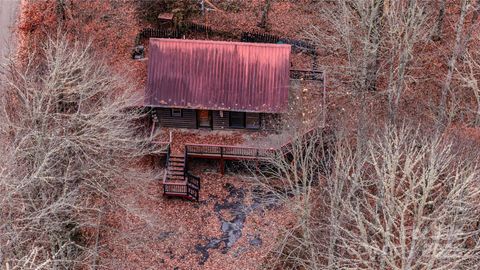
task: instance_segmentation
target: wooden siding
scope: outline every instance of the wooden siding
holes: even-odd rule
[[[197,116],[196,110],[182,109],[182,116],[178,117],[172,116],[170,108],[157,108],[156,111],[158,118],[160,122],[160,126],[165,127],[172,128],[176,128],[197,129]],[[223,111],[223,117],[220,116],[220,111],[212,111],[212,122],[214,130],[239,130],[236,128],[230,128],[229,122],[230,118],[229,111]],[[259,130],[269,130],[271,131],[277,129],[281,116],[280,114],[270,114],[260,113],[260,126]],[[251,130],[256,130],[254,129],[248,129]]]
[[[182,117],[175,117],[171,115],[171,109],[165,108],[156,108],[157,115],[160,122],[160,126],[164,127],[183,128],[193,129],[197,128],[196,117],[196,111],[188,109],[182,109]]]
[[[229,129],[229,112],[227,111],[223,111],[223,117],[220,117],[220,111],[212,111],[213,123],[213,129],[220,130]]]

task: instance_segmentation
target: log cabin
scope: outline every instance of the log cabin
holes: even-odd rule
[[[290,85],[290,60],[291,46],[286,44],[272,44],[214,41],[166,39],[153,38],[149,40],[148,73],[144,103],[145,107],[150,108],[158,121],[161,127],[222,130],[231,129],[270,130],[274,129],[276,121],[287,111]]]

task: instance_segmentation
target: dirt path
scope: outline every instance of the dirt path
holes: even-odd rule
[[[20,0],[0,0],[0,56],[0,61],[2,61],[4,55],[14,48],[13,44],[11,37],[12,37],[11,32],[13,26],[17,17],[18,10],[19,8]]]

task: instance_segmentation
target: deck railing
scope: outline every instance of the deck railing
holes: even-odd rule
[[[187,171],[184,176],[185,181],[181,183],[170,183],[164,181],[163,186],[164,190],[164,194],[168,195],[172,195],[179,196],[177,195],[188,197],[196,201],[199,201],[200,181],[200,177],[194,175]]]
[[[209,156],[215,158],[240,158],[238,159],[246,158],[267,159],[271,157],[277,152],[285,154],[290,152],[292,148],[292,140],[290,140],[278,148],[260,148],[254,147],[232,146],[221,145],[205,144],[185,144],[185,152],[186,160],[190,155],[197,156]],[[312,136],[315,130],[316,129],[310,129],[302,135],[302,139],[308,139],[308,137]]]
[[[186,180],[187,184],[187,195],[196,200],[197,201],[199,201],[200,181],[200,177],[194,175],[189,172],[188,171],[185,175]]]
[[[159,152],[167,154],[166,155],[165,165],[165,169],[163,179],[163,183],[165,183],[167,179],[168,170],[167,172],[167,170],[169,166],[169,161],[171,153],[172,136],[172,132],[170,132],[169,135],[169,141],[167,142],[162,142],[154,141],[155,144],[161,147],[162,150]]]
[[[196,144],[185,144],[185,151],[186,155],[202,155],[215,157],[226,158],[267,158],[271,156],[276,150],[272,148],[262,148],[248,147],[232,146],[218,145]]]
[[[278,148],[264,148],[233,146],[217,145],[201,144],[185,144],[184,163],[184,169],[183,173],[184,181],[180,183],[169,183],[167,180],[168,174],[167,176],[171,147],[171,143],[168,143],[166,147],[166,167],[163,182],[164,194],[185,196],[197,201],[199,200],[200,182],[200,177],[193,175],[188,169],[188,160],[189,156],[193,157],[218,158],[221,160],[223,175],[223,165],[224,159],[229,159],[240,160],[244,159],[265,160],[277,153],[283,155],[287,155],[293,150],[293,142],[291,139]],[[307,139],[314,134],[315,129],[311,129],[302,135],[302,139]]]
[[[163,186],[164,190],[164,194],[173,194],[171,193],[187,195],[187,185],[181,183],[177,184],[170,183],[166,184],[164,182]]]

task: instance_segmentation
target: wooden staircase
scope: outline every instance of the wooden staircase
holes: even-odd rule
[[[186,168],[186,155],[180,156],[170,155],[170,151],[168,151],[167,156],[167,164],[163,182],[164,195],[170,197],[178,197],[185,198],[190,200],[199,201],[200,182],[200,178],[193,175],[188,172]]]
[[[222,175],[224,170],[224,160],[251,160],[268,162],[271,157],[277,154],[286,155],[290,155],[292,150],[292,141],[290,140],[278,148],[267,148],[247,147],[203,144],[185,144],[185,151],[183,155],[171,155],[172,134],[171,133],[169,142],[155,142],[159,145],[165,145],[166,162],[163,183],[164,195],[170,197],[180,197],[195,201],[199,201],[200,183],[200,178],[194,175],[189,172],[187,162],[189,158],[204,158],[221,160],[220,161]],[[302,139],[306,139],[316,133],[316,129],[311,129],[302,135]]]
[[[173,155],[169,157],[169,160],[167,170],[167,182],[172,183],[185,181],[184,177],[185,167],[185,160],[183,156],[173,156]]]

